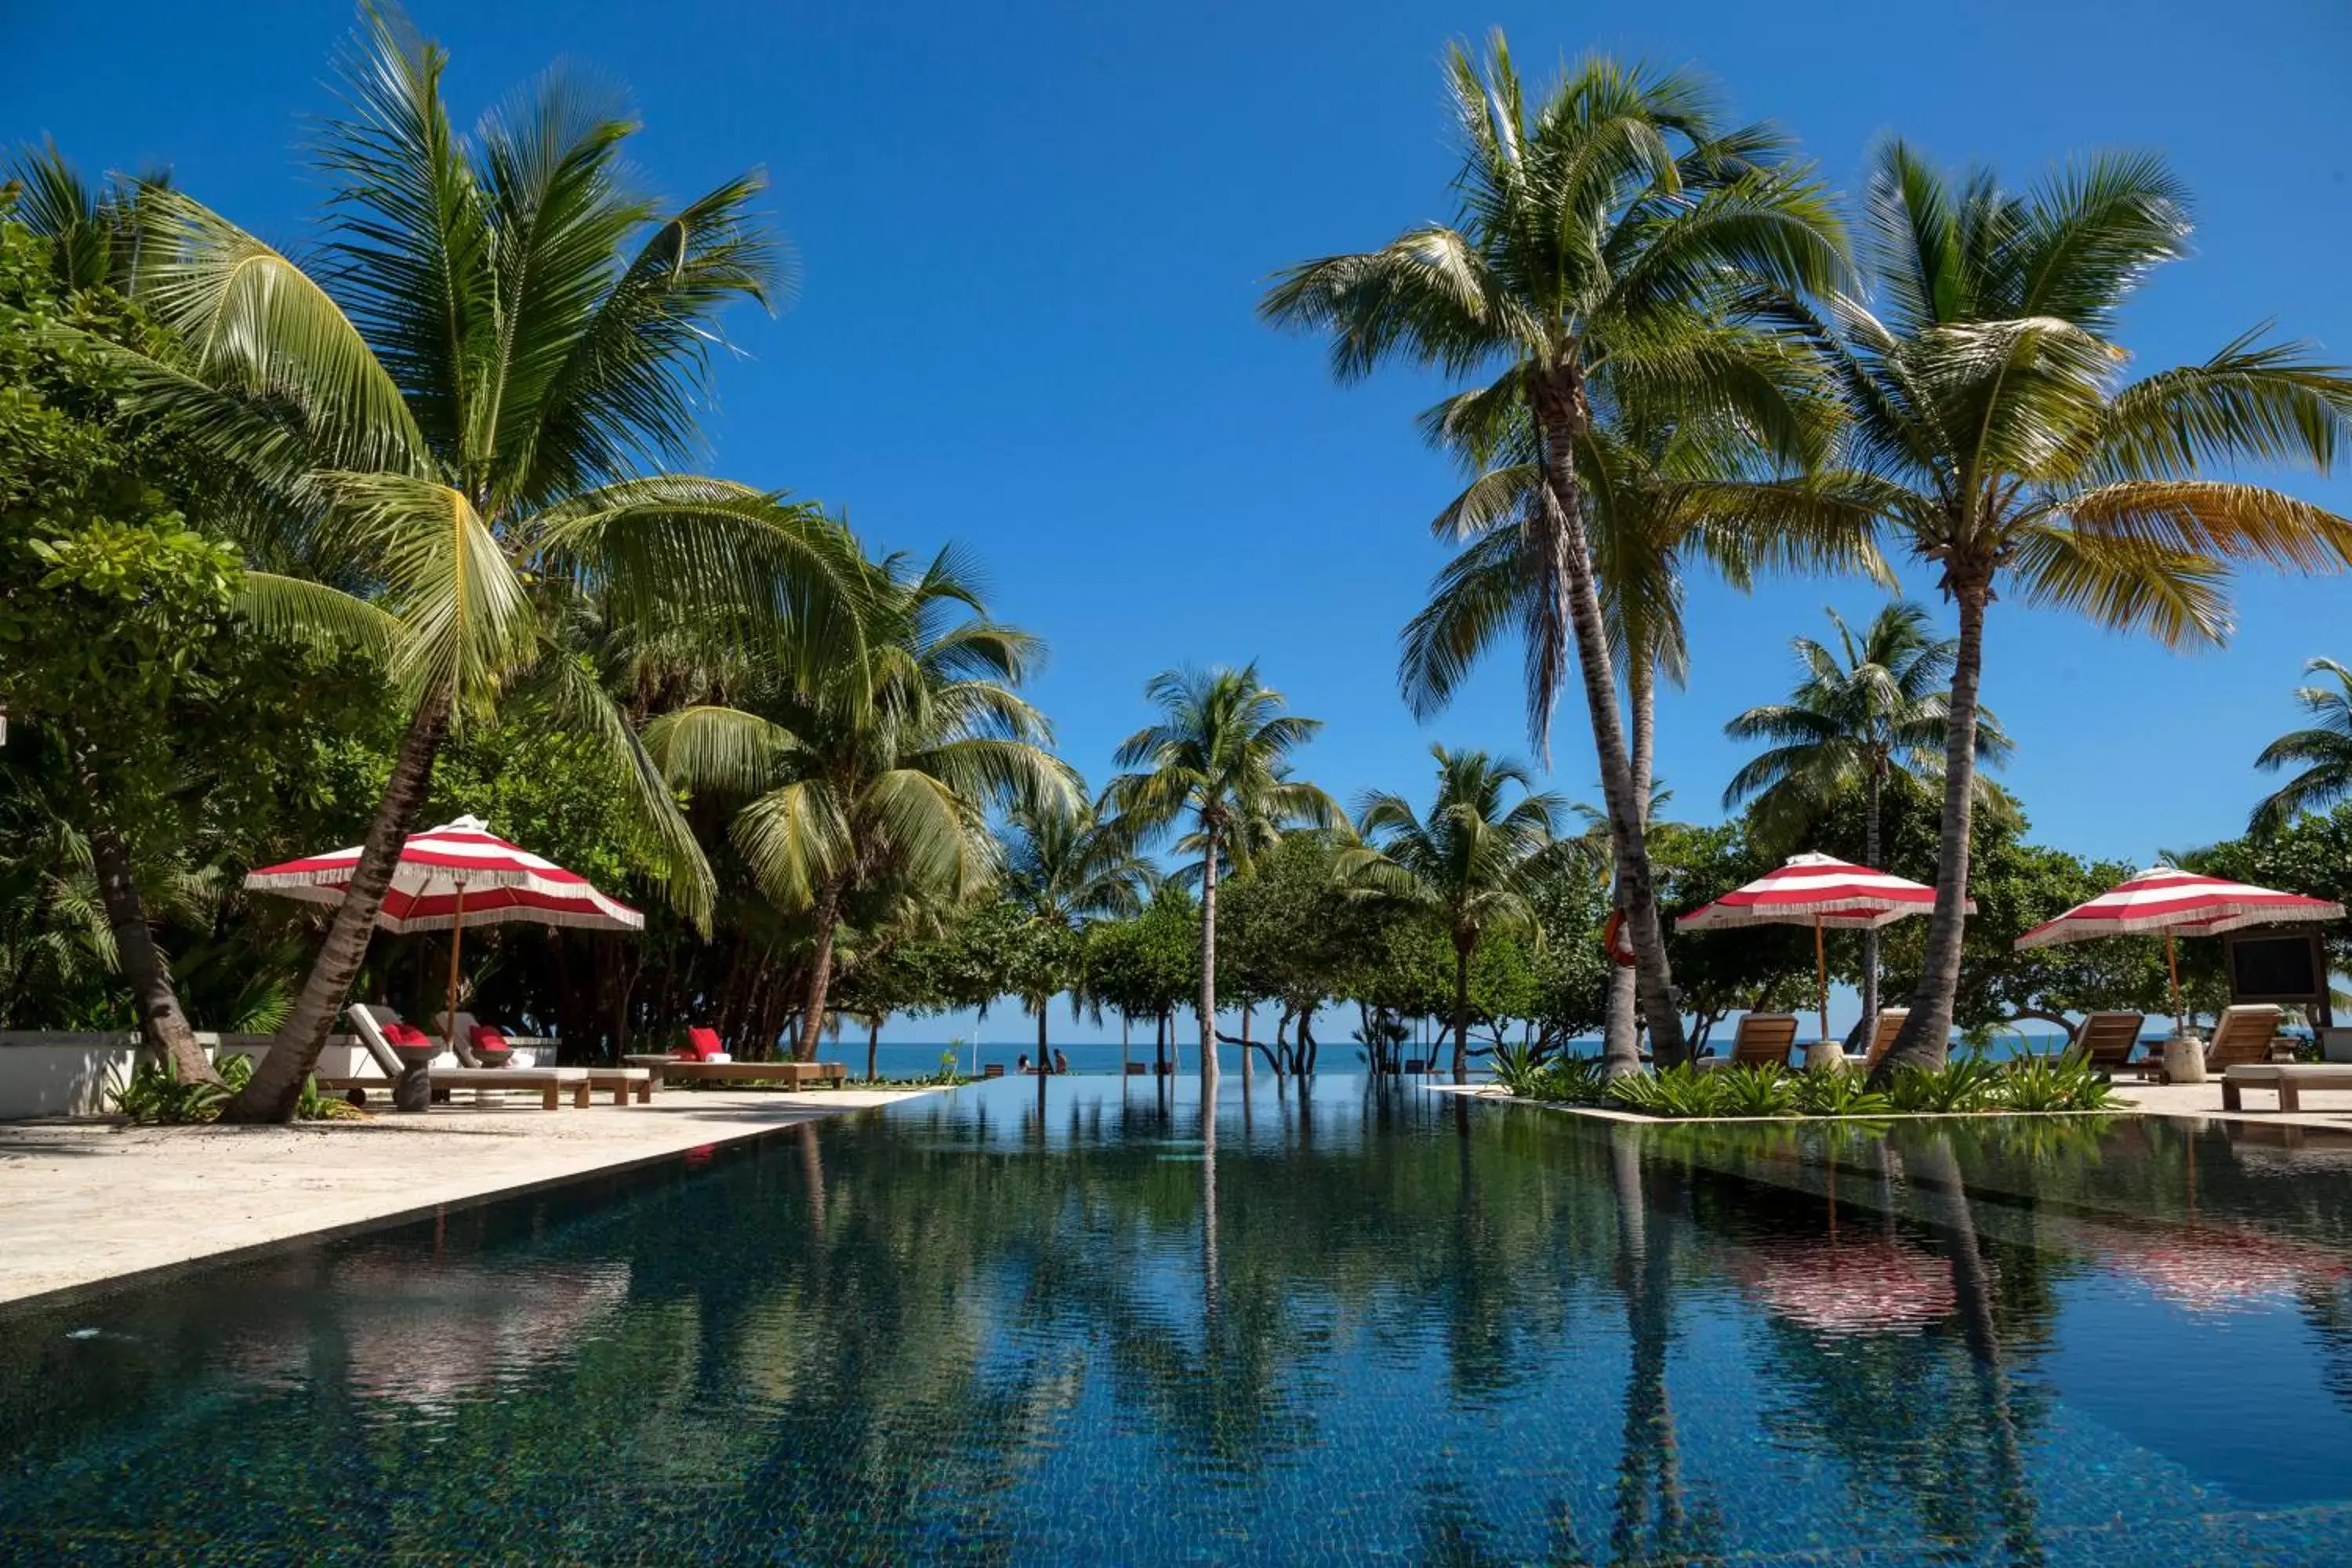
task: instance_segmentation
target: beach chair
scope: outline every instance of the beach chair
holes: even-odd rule
[[[2160,1056],[2152,1056],[2135,1062],[2129,1059],[2137,1046],[2144,1023],[2143,1014],[2121,1011],[2092,1013],[2084,1018],[2069,1047],[2069,1054],[2087,1063],[2092,1069],[2112,1076],[2127,1072],[2145,1076],[2162,1071]]]
[[[2207,1046],[2205,1061],[2208,1077],[2222,1077],[2231,1066],[2267,1064],[2284,1012],[2275,1005],[2235,1005],[2225,1008]]]
[[[1874,1071],[1893,1045],[1911,1010],[1907,1007],[1883,1008],[1878,1016],[1870,1044],[1860,1065],[1864,1073]]]
[[[983,1063],[982,1075],[985,1079],[999,1079],[1004,1077],[1004,1065],[997,1062]]]
[[[1800,1022],[1794,1014],[1748,1012],[1740,1018],[1728,1053],[1697,1058],[1697,1066],[1703,1069],[1771,1064],[1786,1068],[1789,1064]]]
[[[416,1038],[442,1047],[426,1067],[428,1080],[434,1092],[461,1087],[476,1089],[478,1104],[482,1092],[502,1092],[509,1089],[534,1091],[541,1095],[542,1110],[557,1110],[567,1092],[575,1107],[586,1110],[594,1088],[587,1068],[467,1068],[444,1043],[416,1031]],[[396,1035],[408,1027],[392,1008],[354,1003],[346,1011],[355,1035],[380,1066],[391,1063],[385,1080],[319,1079],[320,1089],[393,1089],[406,1070],[394,1048]]]

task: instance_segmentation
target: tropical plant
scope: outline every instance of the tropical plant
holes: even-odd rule
[[[2082,1111],[2106,1110],[2118,1103],[2119,1096],[2110,1081],[2095,1070],[2086,1059],[2069,1054],[2025,1057],[2011,1062],[1998,1079],[1992,1093],[1992,1102],[2005,1110],[2021,1112]]]
[[[603,765],[635,803],[681,909],[707,920],[714,884],[692,833],[620,712],[569,647],[570,613],[583,605],[624,623],[763,635],[787,660],[856,637],[861,574],[845,531],[816,508],[720,480],[661,471],[698,445],[697,405],[727,306],[772,300],[779,254],[751,206],[761,182],[746,174],[667,212],[632,188],[621,147],[635,127],[613,92],[559,70],[460,136],[442,92],[446,56],[391,11],[369,10],[343,65],[347,110],[321,127],[317,162],[331,188],[322,265],[315,275],[224,217],[175,191],[142,193],[139,301],[178,334],[178,353],[114,347],[133,405],[197,437],[251,488],[249,556],[294,570],[247,575],[247,613],[262,629],[328,628],[381,651],[411,716],[352,876],[313,968],[260,1070],[223,1112],[237,1121],[286,1119],[358,971],[379,906],[445,738],[511,700],[600,744]]]
[[[1195,854],[1201,891],[1199,1010],[1202,1091],[1208,1095],[1216,1079],[1216,921],[1218,882],[1223,869],[1246,875],[1256,857],[1294,826],[1328,827],[1345,820],[1337,805],[1320,787],[1291,777],[1292,757],[1321,729],[1321,721],[1287,713],[1282,693],[1261,683],[1254,664],[1239,669],[1166,670],[1147,682],[1145,697],[1160,710],[1159,721],[1131,735],[1116,752],[1117,765],[1130,770],[1115,779],[1107,793],[1137,844],[1181,826],[1179,853]]]
[[[1788,844],[1809,829],[1839,796],[1859,792],[1864,803],[1864,864],[1880,869],[1883,798],[1888,790],[1934,784],[1939,777],[1947,736],[1948,683],[1957,643],[1934,637],[1924,607],[1898,600],[1883,607],[1858,638],[1834,609],[1826,610],[1839,642],[1835,651],[1811,637],[1798,637],[1790,642],[1804,675],[1786,702],[1749,708],[1725,725],[1728,739],[1769,743],[1737,773],[1722,795],[1726,810],[1753,796],[1752,826]],[[1867,927],[1862,933],[1862,1017],[1875,1018],[1879,1010],[1878,931]],[[1990,712],[1979,707],[1975,744],[1978,761],[1999,765],[2013,748]],[[1979,810],[1999,798],[1987,781],[1979,791]]]
[[[1060,962],[1051,967],[1030,965],[1033,973],[1055,973],[1068,985],[1074,1016],[1083,1007],[1084,965],[1076,935],[1090,919],[1131,918],[1141,912],[1158,879],[1158,869],[1135,848],[1123,826],[1081,795],[1051,805],[1017,807],[1006,815],[1003,879],[1005,897],[1047,931]],[[1048,1048],[1047,1009],[1053,992],[1033,986],[1023,997],[1037,1020],[1037,1047],[1042,1061]]]
[[[1548,754],[1549,720],[1574,647],[1594,735],[1642,1002],[1662,1062],[1685,1056],[1642,834],[1641,796],[1617,703],[1618,675],[1601,599],[1580,456],[1601,415],[1614,407],[1647,409],[1654,418],[1732,409],[1767,432],[1791,432],[1777,378],[1756,372],[1745,311],[1761,288],[1795,293],[1833,287],[1846,265],[1838,224],[1819,185],[1769,128],[1723,129],[1701,83],[1685,73],[1654,74],[1589,58],[1532,107],[1498,30],[1482,68],[1457,44],[1446,66],[1463,153],[1456,222],[1413,228],[1378,251],[1308,261],[1282,273],[1262,307],[1269,320],[1329,331],[1334,373],[1351,381],[1394,359],[1490,381],[1446,404],[1444,423],[1477,442],[1496,443],[1517,419],[1535,432],[1544,486],[1517,552],[1525,568],[1510,598],[1526,645],[1529,731]]]
[[[1793,1114],[1797,1104],[1791,1074],[1776,1063],[1757,1063],[1716,1069],[1712,1075],[1721,1079],[1721,1097],[1725,1114],[1748,1117],[1774,1117]]]
[[[1825,1117],[1868,1117],[1885,1114],[1889,1108],[1885,1095],[1872,1089],[1864,1075],[1857,1071],[1824,1071],[1796,1074],[1792,1085],[1796,1106],[1801,1115]]]
[[[826,1018],[836,942],[846,900],[885,886],[950,905],[971,900],[996,882],[1002,850],[987,822],[992,807],[1039,814],[1076,809],[1075,775],[1045,749],[1050,725],[1016,690],[1042,654],[1034,636],[988,618],[967,561],[946,549],[918,572],[896,556],[871,570],[865,638],[838,645],[827,661],[797,679],[786,671],[751,709],[697,703],[657,715],[645,730],[645,748],[672,784],[743,804],[732,817],[731,838],[767,899],[813,921],[813,948],[795,1049],[802,1059],[812,1059]]]
[[[2302,769],[2256,806],[2249,823],[2250,833],[2273,835],[2301,816],[2352,796],[2352,669],[2333,659],[2317,657],[2305,665],[2306,673],[2326,675],[2334,685],[2306,685],[2294,691],[2295,700],[2316,722],[2311,727],[2288,732],[2273,741],[2256,758],[2257,768],[2275,773],[2294,764]]]
[[[2171,645],[2219,642],[2228,631],[2227,574],[2239,562],[2334,571],[2352,557],[2352,523],[2308,502],[2224,473],[2234,465],[2302,463],[2326,470],[2352,417],[2352,381],[2296,345],[2240,336],[2207,360],[2127,380],[2116,334],[2121,309],[2153,268],[2185,254],[2190,226],[2183,187],[2156,155],[2110,153],[2084,159],[2027,195],[2006,190],[1985,170],[1950,178],[1897,140],[1878,151],[1864,200],[1871,301],[1835,297],[1811,328],[1844,390],[1853,420],[1848,464],[1790,487],[1782,516],[1802,531],[1849,526],[1882,529],[1935,567],[1958,619],[1948,706],[1937,897],[1908,1018],[1879,1074],[1944,1059],[1959,983],[1987,609],[2003,584],[2024,603],[2080,612],[2114,629],[2145,631]]]
[[[1728,1099],[1727,1086],[1718,1073],[1704,1070],[1687,1061],[1647,1072],[1611,1079],[1606,1091],[1610,1100],[1642,1114],[1673,1118],[1700,1118],[1725,1115]]]
[[[1954,1114],[1982,1110],[1995,1102],[2005,1072],[2002,1065],[1979,1053],[1953,1059],[1936,1068],[1906,1068],[1891,1076],[1885,1091],[1888,1108],[1900,1114]]]
[[[1529,896],[1537,881],[1538,858],[1554,849],[1564,804],[1556,795],[1537,791],[1526,764],[1475,751],[1451,752],[1441,744],[1433,746],[1439,783],[1426,822],[1401,795],[1370,791],[1360,801],[1356,828],[1370,843],[1340,850],[1333,870],[1341,884],[1363,895],[1406,905],[1442,927],[1453,949],[1454,969],[1451,1024],[1454,1038],[1453,1069],[1458,1080],[1468,1071],[1470,965],[1486,934],[1517,933],[1541,942],[1541,925]]]

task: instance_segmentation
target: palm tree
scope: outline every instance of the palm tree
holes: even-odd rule
[[[134,407],[173,420],[254,489],[252,555],[331,580],[248,573],[247,614],[264,631],[330,627],[381,651],[411,716],[351,882],[301,993],[253,1080],[224,1110],[227,1121],[285,1120],[357,973],[377,911],[446,735],[509,704],[601,744],[612,778],[635,802],[680,910],[707,920],[714,883],[688,826],[619,710],[569,647],[569,613],[586,605],[611,621],[793,635],[785,658],[857,634],[858,562],[845,531],[816,508],[719,480],[662,470],[698,446],[698,409],[725,308],[771,300],[778,252],[750,207],[761,182],[746,174],[671,211],[633,190],[620,152],[635,124],[610,92],[556,72],[486,119],[470,139],[453,131],[441,84],[447,56],[394,14],[370,10],[344,62],[347,115],[322,126],[318,162],[331,187],[327,239],[318,277],[184,195],[149,189],[139,202],[146,244],[138,298],[182,345],[169,359],[112,347]]]
[[[894,885],[950,904],[970,899],[995,881],[1002,854],[986,819],[992,806],[1041,813],[1073,807],[1080,796],[1068,769],[1047,751],[1048,721],[1015,692],[1042,653],[1032,635],[988,619],[967,563],[947,549],[917,573],[898,556],[880,563],[868,591],[867,636],[806,679],[785,679],[755,710],[696,703],[656,717],[644,732],[646,750],[673,784],[747,801],[734,816],[730,836],[766,898],[812,920],[815,936],[795,1048],[802,1059],[813,1058],[826,1016],[836,940],[848,898]]]
[[[1610,656],[1624,679],[1630,767],[1645,832],[1654,784],[1655,701],[1660,679],[1682,686],[1689,667],[1683,614],[1685,563],[1702,557],[1736,588],[1748,589],[1759,568],[1859,569],[1885,577],[1876,552],[1849,541],[1757,533],[1748,522],[1766,488],[1824,457],[1840,416],[1813,357],[1785,338],[1750,330],[1726,337],[1759,384],[1772,385],[1779,425],[1767,428],[1733,408],[1693,412],[1619,406],[1587,428],[1575,451]],[[1432,531],[1462,546],[1433,581],[1429,604],[1404,629],[1399,681],[1409,706],[1424,720],[1442,710],[1470,668],[1503,635],[1540,626],[1547,577],[1542,447],[1523,407],[1508,409],[1498,430],[1475,424],[1475,394],[1442,404],[1424,422],[1476,475],[1434,521]],[[1606,999],[1602,1058],[1612,1077],[1640,1070],[1634,972],[1612,965]]]
[[[1935,637],[1925,608],[1912,602],[1895,600],[1880,609],[1859,639],[1833,608],[1826,611],[1839,640],[1837,652],[1809,637],[1790,641],[1804,674],[1787,702],[1749,708],[1725,725],[1728,739],[1770,744],[1737,773],[1722,795],[1726,811],[1754,796],[1760,820],[1785,838],[1804,831],[1833,802],[1860,791],[1864,800],[1864,860],[1874,868],[1879,864],[1883,799],[1886,790],[1938,780],[1948,737],[1948,682],[1958,649],[1954,639]],[[1974,752],[1979,761],[2000,765],[2013,748],[1990,711],[1979,708]],[[1879,1004],[1878,931],[1863,931],[1863,1018],[1875,1019]]]
[[[1458,1081],[1467,1075],[1470,973],[1477,947],[1487,933],[1520,933],[1540,942],[1541,927],[1529,898],[1539,862],[1557,844],[1564,804],[1557,795],[1536,792],[1530,771],[1520,762],[1493,759],[1483,751],[1451,752],[1440,744],[1431,748],[1438,765],[1438,788],[1425,822],[1402,796],[1369,792],[1360,804],[1357,828],[1373,845],[1345,847],[1338,857],[1333,872],[1342,885],[1424,911],[1443,926],[1455,953],[1453,1069]],[[1520,794],[1516,803],[1507,798],[1514,786]]]
[[[1107,793],[1138,844],[1182,822],[1187,829],[1177,844],[1181,852],[1197,853],[1202,893],[1198,1012],[1201,1035],[1201,1072],[1204,1103],[1212,1100],[1217,1077],[1215,966],[1216,893],[1222,870],[1244,873],[1279,834],[1296,826],[1328,827],[1345,819],[1336,805],[1321,788],[1289,777],[1292,755],[1319,731],[1321,721],[1286,713],[1282,693],[1261,684],[1255,663],[1241,669],[1166,670],[1147,682],[1145,697],[1160,710],[1160,721],[1129,737],[1116,752],[1117,764],[1130,771],[1115,779]]]
[[[2241,463],[2329,465],[2352,417],[2352,380],[2294,345],[2240,336],[2206,361],[2126,380],[2116,333],[2121,308],[2153,268],[2184,255],[2190,228],[2183,189],[2156,155],[2115,153],[2086,158],[2026,195],[2003,190],[1989,171],[1951,179],[1898,141],[1879,151],[1864,197],[1872,302],[1836,297],[1813,328],[1853,417],[1849,466],[1789,488],[1784,514],[1801,528],[1881,527],[1936,567],[1958,618],[1946,740],[1937,897],[1908,1018],[1880,1071],[1942,1062],[1959,982],[1986,611],[2004,584],[2026,603],[2081,612],[2114,629],[2147,631],[2169,645],[2220,642],[2228,633],[2227,577],[2235,563],[2333,571],[2352,558],[2352,522],[2269,487],[2210,475]]]
[[[1494,34],[1483,71],[1457,44],[1447,67],[1464,152],[1457,222],[1413,228],[1377,251],[1307,261],[1283,273],[1262,305],[1268,319],[1329,331],[1334,373],[1352,381],[1391,360],[1494,379],[1454,400],[1448,418],[1460,428],[1493,432],[1521,416],[1538,435],[1543,487],[1524,556],[1533,574],[1516,600],[1525,632],[1530,733],[1548,757],[1549,720],[1573,645],[1594,734],[1642,997],[1662,1061],[1685,1055],[1641,825],[1641,799],[1616,700],[1619,679],[1600,595],[1580,450],[1610,408],[1738,410],[1765,430],[1787,426],[1776,378],[1756,374],[1742,314],[1764,289],[1797,293],[1832,286],[1846,266],[1838,225],[1822,189],[1769,128],[1723,129],[1700,82],[1590,59],[1543,97],[1533,115],[1500,32]]]
[[[2306,673],[2328,675],[2336,686],[2304,686],[2295,691],[2296,701],[2317,721],[2315,727],[2291,731],[2273,740],[2256,759],[2256,767],[2273,773],[2295,763],[2304,769],[2254,808],[2248,831],[2264,835],[2286,826],[2296,816],[2352,795],[2352,670],[2337,661],[2319,657],[2306,664]]]
[[[1016,808],[1008,814],[1003,879],[1005,894],[1044,925],[1072,931],[1094,918],[1131,919],[1140,914],[1160,878],[1157,869],[1137,850],[1123,824],[1102,816],[1102,802],[1087,803],[1082,795],[1071,801]],[[1048,994],[1027,997],[1037,1019],[1037,1045],[1041,1065],[1046,1060]],[[1073,986],[1073,1007],[1076,1008],[1078,987]]]

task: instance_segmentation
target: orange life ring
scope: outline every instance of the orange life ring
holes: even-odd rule
[[[1612,963],[1622,967],[1633,967],[1637,962],[1637,956],[1631,948],[1621,943],[1624,923],[1624,916],[1622,910],[1612,910],[1604,929],[1603,939],[1604,948]]]

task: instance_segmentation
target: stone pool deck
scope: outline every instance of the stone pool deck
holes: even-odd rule
[[[302,1237],[340,1233],[549,1184],[905,1099],[936,1090],[671,1091],[644,1105],[544,1111],[518,1099],[506,1107],[438,1106],[425,1115],[380,1114],[364,1121],[260,1128],[129,1128],[106,1120],[0,1122],[0,1303],[118,1286],[191,1264],[215,1262]]]

